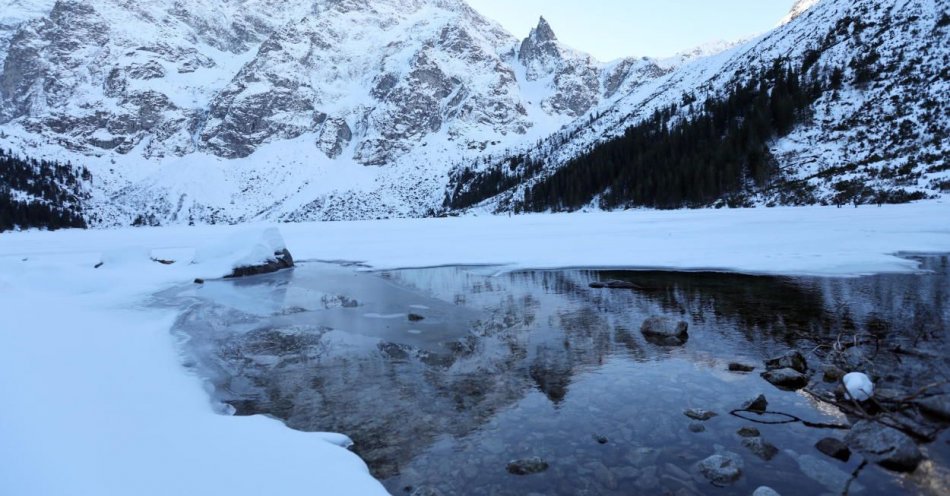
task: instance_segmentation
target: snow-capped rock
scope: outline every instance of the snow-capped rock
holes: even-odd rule
[[[874,384],[866,374],[862,373],[849,373],[844,376],[842,380],[849,397],[857,401],[866,401],[872,397],[874,393]]]
[[[559,42],[553,30],[546,20],[542,17],[537,25],[520,45],[517,58],[524,66],[527,81],[542,81],[553,93],[541,103],[544,110],[553,114],[564,114],[574,117],[583,115],[594,105],[600,101],[601,93],[601,66],[591,57],[564,46]]]

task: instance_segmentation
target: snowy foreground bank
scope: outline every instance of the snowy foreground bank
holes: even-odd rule
[[[175,313],[147,307],[147,297],[171,285],[224,275],[232,265],[261,253],[260,229],[239,226],[10,233],[0,234],[0,398],[0,493],[17,495],[206,494],[384,494],[361,460],[343,448],[344,436],[299,433],[266,418],[229,418],[215,413],[200,382],[181,368],[170,332]],[[295,259],[361,261],[377,268],[412,267],[454,264],[504,264],[506,268],[623,267],[735,270],[748,273],[845,275],[916,270],[915,263],[894,255],[899,252],[950,252],[950,203],[930,202],[905,206],[614,213],[281,225],[280,230]],[[169,266],[150,261],[150,257],[178,262]],[[279,242],[265,237],[265,249]]]

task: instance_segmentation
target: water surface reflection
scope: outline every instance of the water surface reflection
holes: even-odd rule
[[[238,281],[215,281],[174,293],[175,304],[188,306],[175,329],[189,337],[184,348],[190,364],[213,383],[215,399],[232,406],[238,414],[269,414],[300,430],[345,432],[355,440],[355,449],[394,494],[412,490],[434,494],[708,494],[721,492],[699,476],[694,464],[721,449],[743,455],[745,474],[730,490],[747,495],[762,484],[787,494],[839,494],[859,458],[845,464],[818,454],[813,443],[829,434],[797,425],[759,426],[763,437],[783,450],[773,460],[763,461],[742,445],[737,429],[750,424],[726,413],[762,392],[774,409],[817,421],[843,421],[840,413],[801,394],[779,391],[757,375],[727,372],[729,361],[757,364],[792,347],[808,349],[840,336],[873,334],[889,345],[925,351],[928,377],[950,378],[950,357],[945,336],[950,320],[948,257],[922,257],[927,273],[844,279],[758,277],[715,273],[609,272],[575,270],[502,273],[491,267],[454,267],[372,273],[329,264],[306,263],[293,271]],[[863,472],[851,493],[884,494],[927,492],[914,480],[947,477],[947,442],[943,439],[928,448],[935,462],[907,480],[873,467]],[[638,332],[642,321],[656,314],[688,321],[691,335],[684,347],[656,346]],[[551,465],[543,474],[518,478],[505,471],[510,459],[541,456]],[[867,352],[854,364],[883,378],[894,364]],[[683,409],[697,407],[721,413],[694,434]],[[635,283],[637,290],[592,289],[591,282],[616,279]]]

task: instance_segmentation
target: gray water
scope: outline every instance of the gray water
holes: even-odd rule
[[[820,368],[821,343],[830,338],[874,335],[887,345],[922,351],[894,365],[880,353],[868,354],[861,366],[893,387],[909,388],[922,381],[950,378],[950,352],[945,335],[950,325],[950,271],[947,257],[923,257],[923,273],[845,279],[757,277],[731,274],[568,270],[503,273],[496,267],[454,267],[374,272],[334,264],[306,263],[291,271],[234,281],[213,281],[163,294],[164,301],[185,309],[175,329],[188,339],[182,345],[187,364],[213,385],[213,398],[239,415],[267,414],[298,430],[344,432],[356,442],[353,448],[393,494],[745,494],[764,484],[784,494],[840,494],[862,458],[855,455],[847,464],[824,456],[813,447],[819,439],[844,433],[795,424],[761,425],[728,414],[759,393],[767,395],[771,409],[816,422],[848,423],[842,412],[801,392],[781,391],[761,379],[762,360],[794,348],[817,351],[808,357],[813,368]],[[947,494],[950,460],[947,435],[924,448],[930,460],[908,477],[869,465],[850,486],[851,494]],[[698,473],[696,463],[722,449],[743,456],[743,478],[726,488],[715,488]],[[643,320],[656,314],[684,320],[690,325],[690,340],[682,347],[659,346],[645,340],[639,329]],[[744,447],[736,430],[753,425],[781,452],[766,462]],[[551,467],[540,475],[516,476],[505,470],[509,460],[542,456]],[[705,432],[690,432],[686,408],[711,409],[720,415],[704,423]],[[636,282],[640,290],[591,289],[590,282],[616,279]],[[754,373],[729,373],[727,365],[735,360],[759,366]]]

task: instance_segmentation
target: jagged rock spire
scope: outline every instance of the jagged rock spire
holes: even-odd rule
[[[551,41],[557,41],[557,38],[553,30],[547,21],[543,16],[540,17],[538,25],[530,32],[529,38],[534,40],[539,43]]]
[[[549,66],[552,60],[556,60],[562,58],[557,43],[557,37],[549,24],[544,17],[541,17],[537,26],[531,30],[530,34],[522,43],[519,52],[519,59],[529,68],[539,64],[545,66]]]

